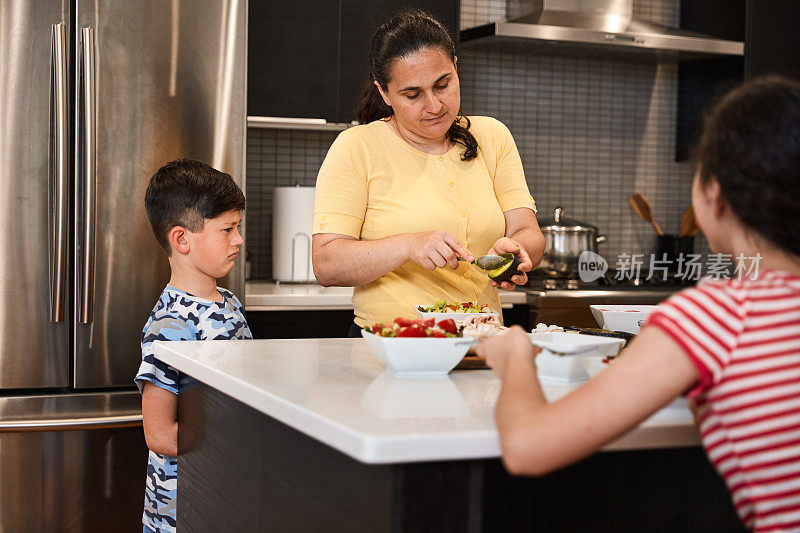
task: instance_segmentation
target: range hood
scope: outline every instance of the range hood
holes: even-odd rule
[[[705,35],[640,21],[632,18],[632,0],[507,0],[507,22],[497,22],[462,30],[460,36],[461,47],[467,49],[496,49],[527,50],[585,56],[589,51],[600,53],[605,56],[628,56],[638,54],[655,58],[680,59],[714,56],[743,56],[744,42],[718,39]]]

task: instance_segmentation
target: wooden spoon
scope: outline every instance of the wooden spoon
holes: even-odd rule
[[[639,193],[636,193],[629,198],[629,203],[637,214],[646,221],[649,221],[656,231],[658,235],[663,235],[663,232],[655,220],[651,207],[645,196]]]
[[[690,204],[686,209],[681,219],[681,228],[680,235],[681,237],[688,236],[694,236],[700,229],[695,217],[693,208]]]
[[[692,229],[695,222],[693,207],[690,204],[686,209],[683,214],[680,221],[680,237],[684,237],[689,235],[689,233]]]

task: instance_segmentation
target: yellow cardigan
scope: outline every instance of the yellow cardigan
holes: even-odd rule
[[[505,232],[504,212],[521,207],[537,210],[525,180],[523,168],[515,143],[508,129],[495,118],[476,116],[470,118],[470,131],[479,143],[478,157],[466,162],[459,159],[465,147],[457,144],[445,154],[438,156],[425,153],[414,148],[399,137],[383,119],[343,131],[333,143],[320,169],[316,184],[313,233],[337,233],[364,240],[375,240],[398,234],[445,229],[463,242],[472,254],[477,257],[486,253]],[[415,305],[430,305],[441,298],[449,302],[477,301],[500,311],[498,294],[483,270],[462,262],[456,271],[447,267],[429,271],[410,261],[368,284],[354,287],[353,301],[356,323],[362,327],[378,322],[391,323],[397,316],[416,317]]]

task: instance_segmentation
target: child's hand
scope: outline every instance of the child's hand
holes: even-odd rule
[[[492,368],[497,377],[504,380],[506,363],[509,357],[516,356],[528,357],[532,360],[540,350],[532,345],[528,334],[519,326],[512,326],[507,333],[495,337],[491,337],[477,345],[475,349],[477,355],[485,358],[488,366]]]

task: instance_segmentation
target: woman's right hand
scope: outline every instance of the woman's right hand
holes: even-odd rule
[[[407,252],[408,260],[416,263],[428,270],[433,270],[447,266],[453,269],[457,269],[459,265],[457,256],[472,262],[474,258],[465,245],[448,232],[444,230],[407,234]]]

